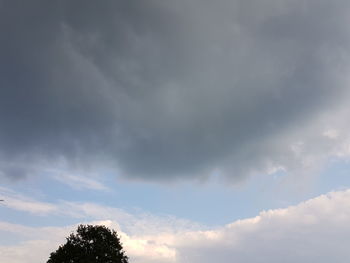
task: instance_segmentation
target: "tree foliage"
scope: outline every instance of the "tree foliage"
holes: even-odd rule
[[[119,238],[117,234],[114,230],[111,230],[104,226],[83,225],[79,225],[76,234],[72,233],[69,237],[66,238],[67,242],[59,247],[56,251],[51,253],[50,257],[47,263],[128,263],[128,257],[126,256]]]

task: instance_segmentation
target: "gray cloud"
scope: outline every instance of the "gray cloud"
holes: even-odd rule
[[[106,1],[97,4],[92,1],[32,1],[28,4],[17,1],[3,1],[0,10],[0,59],[0,144],[0,170],[11,178],[39,171],[41,167],[62,163],[78,169],[97,170],[101,167],[107,167],[129,177],[156,180],[166,180],[181,177],[206,177],[216,170],[233,180],[253,174],[270,171],[279,167],[289,170],[296,169],[305,156],[319,156],[319,149],[325,156],[335,148],[322,136],[312,142],[308,140],[323,132],[318,118],[325,112],[334,110],[334,105],[344,105],[348,97],[347,86],[349,39],[347,31],[349,4],[345,1],[261,1],[207,1]],[[293,145],[307,140],[308,148],[303,156],[296,156]]]

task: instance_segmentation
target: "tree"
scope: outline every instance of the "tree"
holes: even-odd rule
[[[83,225],[79,225],[77,229],[77,234],[72,233],[69,237],[66,238],[67,242],[59,247],[56,251],[51,253],[47,263],[128,263],[128,257],[126,256],[119,238],[117,234],[114,230],[111,230],[104,226]]]

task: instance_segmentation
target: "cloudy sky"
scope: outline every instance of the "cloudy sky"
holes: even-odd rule
[[[15,0],[0,0],[0,199],[5,199],[0,204],[0,261],[8,263],[29,263],[46,262],[49,255],[79,223],[103,224],[118,231],[131,262],[138,263],[177,263],[236,262],[240,263],[315,262],[348,262],[350,241],[350,87],[350,2],[343,0],[109,0],[102,1],[82,0],[25,1]]]

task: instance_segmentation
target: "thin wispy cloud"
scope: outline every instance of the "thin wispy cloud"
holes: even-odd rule
[[[172,231],[180,231],[184,229],[196,229],[201,226],[197,223],[188,220],[177,218],[173,216],[157,216],[144,211],[139,211],[136,213],[131,213],[119,208],[91,202],[75,202],[63,200],[59,200],[56,202],[44,202],[34,199],[22,194],[19,194],[12,190],[0,188],[7,191],[4,195],[6,200],[5,207],[9,209],[32,214],[35,216],[44,216],[48,217],[53,216],[63,216],[67,218],[82,220],[99,220],[112,219],[120,223],[124,230],[129,232],[131,234],[142,233],[147,234]]]
[[[1,205],[15,210],[27,212],[37,215],[45,215],[53,213],[55,213],[58,211],[57,207],[53,204],[48,203],[39,201],[27,196],[18,193],[10,189],[0,187],[0,191],[3,199],[6,201],[1,204]]]
[[[67,174],[60,174],[53,177],[56,180],[73,188],[73,189],[80,190],[87,189],[92,190],[103,191],[107,191],[109,190],[107,186],[106,186],[102,183],[96,180],[82,176],[79,176]]]

